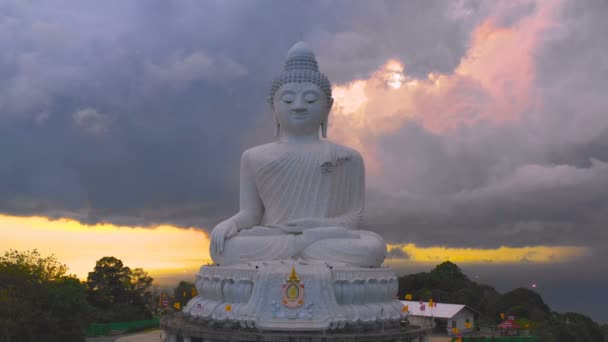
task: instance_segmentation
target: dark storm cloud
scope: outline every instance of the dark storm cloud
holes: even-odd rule
[[[541,34],[539,49],[535,58],[535,84],[542,109],[527,113],[523,120],[507,124],[494,124],[483,121],[441,134],[434,133],[415,123],[407,123],[396,133],[380,138],[379,159],[384,168],[381,179],[371,181],[373,188],[368,197],[367,226],[375,227],[391,242],[414,241],[422,245],[445,245],[482,247],[544,245],[578,245],[601,249],[608,245],[608,197],[605,190],[608,183],[608,120],[605,80],[608,76],[608,66],[605,46],[598,44],[608,32],[608,24],[600,18],[608,14],[608,6],[602,2],[567,2],[556,18],[559,24]],[[523,11],[510,12],[525,17],[530,7]]]
[[[208,227],[236,209],[239,154],[244,148],[270,139],[271,123],[265,99],[271,77],[280,71],[287,48],[300,39],[308,40],[318,52],[322,69],[337,81],[347,81],[357,76],[368,75],[389,57],[423,60],[428,64],[414,64],[421,72],[452,67],[462,53],[467,32],[462,23],[448,18],[450,8],[436,4],[391,2],[373,4],[367,1],[309,2],[252,2],[248,1],[210,2],[185,1],[168,3],[160,1],[106,2],[95,5],[69,1],[40,4],[18,1],[5,1],[0,6],[0,110],[0,150],[4,159],[0,169],[0,208],[5,214],[67,216],[89,223],[104,221],[126,224],[145,224],[167,223]]]
[[[387,255],[387,259],[397,258],[398,259],[409,259],[410,257],[403,249],[399,248],[391,248],[390,250],[389,248]]]
[[[511,246],[546,245],[586,245],[593,241],[608,241],[605,225],[608,211],[608,196],[604,188],[608,181],[608,163],[590,156],[584,165],[550,163],[547,156],[525,144],[518,133],[495,131],[492,135],[472,144],[450,137],[434,135],[415,125],[407,125],[402,132],[386,140],[382,154],[387,168],[385,184],[401,184],[400,191],[379,188],[369,193],[367,211],[368,224],[375,227],[390,241],[396,242],[412,240],[425,245],[443,244],[461,246],[494,247],[507,244]]]
[[[444,2],[355,1],[320,2],[139,2],[112,2],[96,5],[68,2],[45,6],[19,2],[2,3],[0,46],[5,52],[0,58],[1,151],[5,162],[0,167],[0,202],[3,212],[22,215],[41,214],[53,217],[68,216],[89,223],[102,221],[143,225],[161,223],[209,227],[236,210],[239,153],[245,148],[271,139],[271,117],[265,103],[270,79],[279,72],[287,49],[297,40],[306,39],[316,50],[322,70],[338,83],[368,76],[391,57],[404,61],[408,76],[424,75],[431,71],[449,73],[467,50],[470,32],[491,13],[498,13],[499,25],[513,26],[536,10],[535,2],[501,3],[494,5],[478,1]],[[607,199],[601,189],[606,179],[606,120],[602,114],[606,104],[598,89],[607,69],[602,47],[595,43],[605,33],[601,4],[569,6],[561,18],[566,25],[543,36],[546,41],[537,57],[538,85],[543,91],[545,109],[536,124],[499,127],[487,124],[469,127],[451,135],[436,135],[413,123],[382,139],[383,185],[371,179],[367,225],[383,233],[392,242],[412,241],[422,244],[497,246],[507,240],[512,245],[582,243],[591,237],[602,239]],[[576,58],[567,51],[575,46]]]

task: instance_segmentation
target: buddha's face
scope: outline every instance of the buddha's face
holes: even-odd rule
[[[305,135],[318,134],[321,123],[325,121],[329,112],[331,105],[320,87],[312,83],[307,82],[305,83],[287,83],[281,86],[276,92],[273,99],[274,111],[280,126],[281,131],[285,134],[301,136],[299,135]]]

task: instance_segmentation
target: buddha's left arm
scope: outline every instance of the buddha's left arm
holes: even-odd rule
[[[364,207],[365,183],[365,169],[363,159],[359,153],[357,153],[346,163],[352,163],[349,168],[349,170],[346,174],[348,186],[344,194],[347,197],[343,200],[347,201],[347,208],[345,212],[340,215],[334,217],[326,218],[324,222],[326,226],[333,226],[356,230],[359,226],[362,218]]]

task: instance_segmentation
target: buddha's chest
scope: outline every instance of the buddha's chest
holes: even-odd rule
[[[329,192],[338,191],[348,183],[345,173],[348,168],[349,158],[331,160],[320,154],[287,152],[275,158],[256,165],[253,171],[255,175],[256,185],[261,196],[267,200],[271,197],[281,198],[283,194],[300,197],[310,194],[312,199],[318,200],[325,196],[329,196]]]
[[[327,170],[327,165],[325,165],[321,156],[314,154],[310,154],[290,152],[286,152],[272,158],[269,156],[258,161],[257,165],[254,165],[253,170],[257,184],[262,187],[268,183],[282,182],[282,186],[288,186],[293,183],[309,182],[315,180],[321,181],[323,177],[328,175]]]

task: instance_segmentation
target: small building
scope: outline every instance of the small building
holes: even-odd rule
[[[462,304],[433,303],[431,308],[428,302],[410,301],[401,301],[404,305],[408,306],[409,312],[409,316],[408,320],[410,324],[425,327],[434,327],[434,332],[443,334],[454,335],[454,329],[457,328],[459,333],[466,333],[475,331],[475,317],[479,315],[478,312],[467,306]]]
[[[522,328],[520,325],[515,322],[515,320],[514,316],[509,316],[507,320],[499,324],[498,323],[497,329],[498,328],[501,334],[501,336],[518,336],[520,335],[520,331]]]

